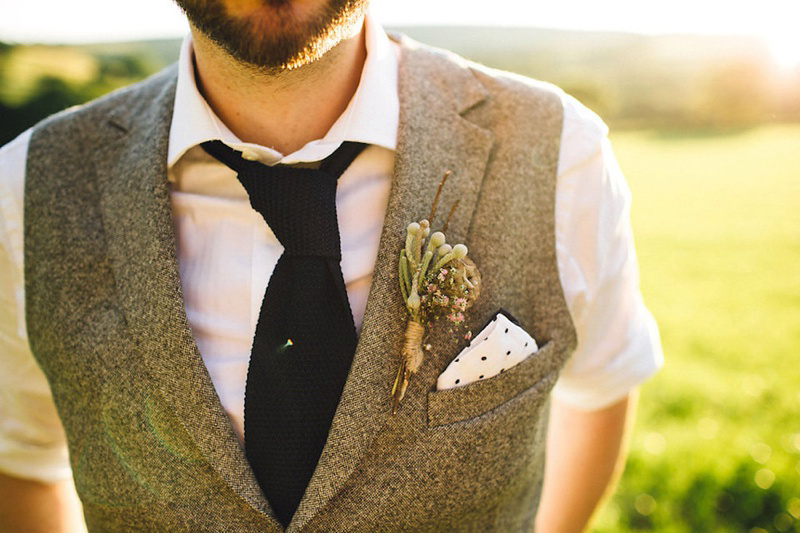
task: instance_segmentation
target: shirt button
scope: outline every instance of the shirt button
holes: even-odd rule
[[[246,160],[251,161],[259,161],[260,157],[258,153],[257,153],[253,150],[249,149],[245,149],[242,153],[241,157]]]

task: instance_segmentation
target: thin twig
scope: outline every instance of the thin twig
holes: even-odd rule
[[[428,220],[432,227],[437,207],[438,202],[441,192],[446,181],[451,174],[451,170],[447,170],[444,175],[439,185],[432,205],[432,209]]]
[[[460,202],[460,198],[454,202],[454,203],[451,208],[445,223],[444,226],[441,231],[446,234],[447,229],[449,225],[450,221],[456,210]]]

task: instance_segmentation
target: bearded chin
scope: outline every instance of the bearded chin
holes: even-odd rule
[[[175,0],[193,25],[235,59],[257,69],[274,72],[295,69],[316,61],[340,42],[354,33],[366,10],[368,0],[330,0],[313,16],[303,21],[297,20],[290,9],[291,0],[263,0],[263,4],[286,14],[275,14],[272,20],[264,20],[257,17],[234,17],[229,15],[220,0]],[[275,18],[280,18],[281,25],[275,28]]]

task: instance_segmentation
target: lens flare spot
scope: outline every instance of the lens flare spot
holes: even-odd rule
[[[644,445],[647,452],[653,455],[661,455],[666,450],[667,444],[666,440],[662,434],[658,432],[650,432],[645,436]]]
[[[768,445],[764,443],[755,443],[750,449],[750,454],[753,460],[761,464],[764,464],[768,462],[772,454],[772,448]]]
[[[758,487],[765,490],[770,488],[773,484],[776,478],[776,476],[774,472],[766,468],[762,468],[755,473],[754,480]]]
[[[792,516],[797,519],[800,519],[800,498],[793,498],[788,501],[787,509]]]
[[[657,502],[651,495],[644,493],[638,495],[635,499],[634,503],[634,507],[638,513],[644,516],[648,516],[654,512],[657,506]]]

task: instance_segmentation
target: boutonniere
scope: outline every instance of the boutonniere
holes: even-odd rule
[[[447,171],[439,184],[428,219],[410,223],[407,227],[405,245],[400,252],[398,265],[400,290],[408,313],[408,318],[402,353],[402,360],[392,390],[394,414],[405,394],[411,375],[417,372],[424,358],[423,342],[428,329],[441,317],[445,317],[454,331],[464,324],[464,313],[472,305],[479,295],[481,284],[480,272],[474,262],[467,257],[468,249],[464,244],[447,244],[445,233],[451,217],[457,207],[458,201],[453,205],[442,229],[431,234],[431,229],[441,191],[451,171]],[[471,338],[471,332],[467,332],[465,338]]]

